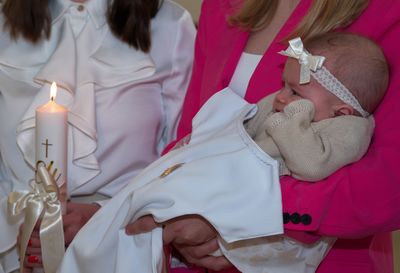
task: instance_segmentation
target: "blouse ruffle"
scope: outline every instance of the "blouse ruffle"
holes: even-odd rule
[[[0,42],[0,69],[16,81],[22,81],[40,88],[29,107],[23,116],[17,128],[17,144],[27,162],[32,168],[35,164],[35,108],[49,101],[50,85],[53,81],[57,83],[58,89],[56,100],[58,104],[66,106],[69,110],[68,122],[69,126],[68,140],[69,144],[68,153],[68,162],[69,173],[74,173],[75,179],[68,181],[70,191],[75,189],[89,181],[102,171],[94,153],[97,145],[95,97],[95,86],[106,87],[115,86],[132,82],[151,76],[155,71],[155,64],[149,55],[128,46],[113,36],[108,27],[101,27],[106,22],[97,18],[104,17],[99,11],[104,7],[101,1],[90,1],[87,6],[88,12],[87,20],[93,20],[93,24],[86,24],[79,34],[73,29],[68,16],[62,16],[70,7],[72,2],[66,1],[53,6],[53,12],[61,12],[53,22],[52,35],[50,40],[41,41],[39,45],[34,45],[19,38],[17,43],[8,37],[8,32],[3,32]],[[79,42],[80,52],[76,51]],[[21,54],[21,52],[30,52],[30,54]]]

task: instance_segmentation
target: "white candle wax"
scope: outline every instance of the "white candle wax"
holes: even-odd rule
[[[68,112],[67,108],[55,102],[56,85],[53,82],[51,89],[52,89],[49,102],[41,106],[36,109],[36,128],[35,132],[36,140],[36,163],[43,161],[52,176],[53,175],[59,189],[59,199],[61,203],[64,215],[66,202],[68,198],[67,189],[67,122]]]

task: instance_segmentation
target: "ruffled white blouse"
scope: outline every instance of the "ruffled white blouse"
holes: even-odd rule
[[[89,0],[83,3],[76,3],[69,0],[51,1],[52,27],[50,39],[33,44],[22,39],[12,40],[4,29],[0,34],[0,198],[2,202],[10,191],[27,189],[29,180],[34,177],[33,167],[35,160],[34,147],[35,109],[49,100],[49,86],[54,80],[58,85],[57,102],[69,108],[68,190],[72,196],[99,193],[113,197],[134,176],[158,157],[165,145],[174,138],[182,103],[190,76],[195,34],[195,29],[189,13],[171,1],[165,0],[158,14],[151,22],[152,48],[148,54],[138,51],[115,38],[107,25],[105,15],[108,0]],[[4,227],[3,208],[0,212],[0,253],[7,250],[15,241],[15,237],[8,240],[7,231]],[[0,25],[3,26],[4,19],[0,13]]]
[[[112,196],[134,175],[159,156],[161,150],[174,136],[177,119],[179,115],[191,68],[195,31],[189,14],[173,3],[165,1],[159,13],[152,23],[152,48],[149,55],[130,47],[113,36],[109,29],[104,16],[107,1],[91,0],[82,5],[68,0],[52,1],[53,22],[51,38],[34,45],[21,39],[17,41],[10,40],[8,32],[2,32],[0,39],[0,107],[1,187],[4,193],[16,188],[25,188],[28,180],[33,178],[34,148],[35,109],[49,100],[49,85],[54,80],[58,85],[57,103],[65,105],[69,108],[69,158],[68,187],[72,195],[89,194],[97,192]]]

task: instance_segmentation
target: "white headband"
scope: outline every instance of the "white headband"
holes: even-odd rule
[[[370,116],[368,112],[364,110],[358,101],[350,91],[331,73],[323,65],[326,57],[320,56],[314,56],[307,51],[304,47],[300,37],[289,40],[289,47],[285,51],[281,51],[278,53],[298,60],[300,65],[300,84],[310,83],[310,75],[312,75],[314,79],[326,89],[344,102],[348,104],[358,111],[363,117]]]

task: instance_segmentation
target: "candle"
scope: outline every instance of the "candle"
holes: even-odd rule
[[[58,193],[60,202],[61,202],[63,214],[66,212],[66,202],[68,198],[67,189],[67,122],[68,112],[67,108],[56,103],[55,99],[57,91],[57,85],[53,82],[51,86],[50,98],[49,102],[41,106],[36,109],[36,128],[35,132],[36,140],[35,146],[36,156],[36,165],[41,162],[43,162],[51,175],[53,176],[58,186]]]

